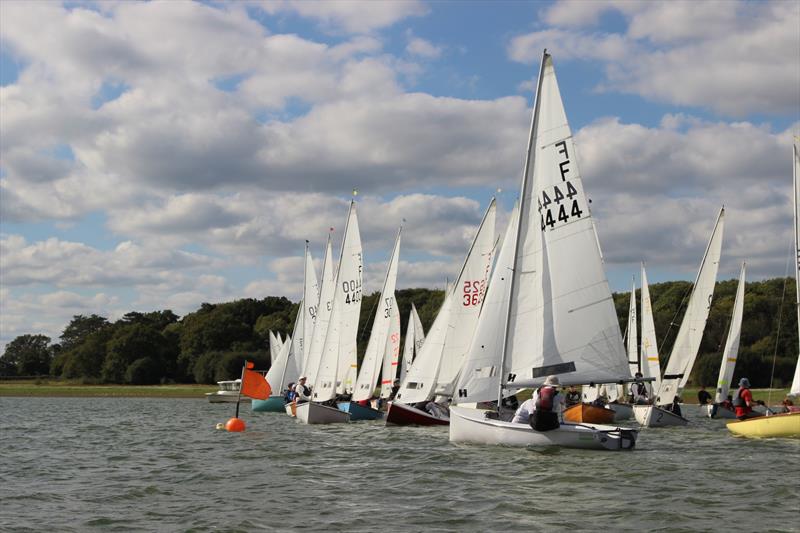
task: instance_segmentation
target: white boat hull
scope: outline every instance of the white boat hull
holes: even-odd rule
[[[236,403],[237,399],[241,403],[248,403],[252,400],[249,397],[245,396],[240,397],[238,391],[216,391],[218,392],[204,393],[210,403]]]
[[[711,418],[720,419],[736,419],[735,411],[725,408],[719,406],[716,411],[712,417],[713,404],[700,405],[700,412],[702,416]]]
[[[633,409],[631,404],[623,403],[611,403],[605,406],[615,412],[614,421],[627,420],[633,418]]]
[[[688,419],[656,406],[650,405],[633,405],[633,412],[637,422],[644,427],[652,428],[655,427],[686,426],[688,423]]]
[[[544,432],[535,431],[526,423],[515,423],[487,418],[488,411],[466,408],[458,406],[450,406],[450,442],[456,442],[516,446],[520,447],[535,446],[556,446],[572,448],[604,450],[625,450],[634,448],[638,431],[634,429],[619,428],[612,426],[563,423],[559,428]]]
[[[307,402],[296,406],[296,418],[304,423],[310,424],[349,423],[350,416],[349,412],[344,412],[335,407],[330,407],[312,402]]]

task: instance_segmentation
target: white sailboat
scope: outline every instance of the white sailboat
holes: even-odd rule
[[[343,239],[332,302],[332,309],[319,363],[312,385],[312,401],[298,405],[295,411],[298,419],[308,424],[344,422],[349,421],[349,414],[322,403],[332,401],[339,391],[347,390],[347,380],[356,359],[356,336],[362,296],[362,284],[363,264],[361,240],[355,206],[355,202],[351,201]]]
[[[722,353],[722,359],[718,379],[714,404],[705,405],[701,406],[701,413],[713,418],[726,418],[731,419],[735,418],[735,412],[731,409],[727,409],[718,405],[726,400],[728,396],[738,354],[743,314],[744,293],[745,285],[745,265],[743,261],[741,269],[739,281],[733,307],[732,316],[724,349]]]
[[[634,415],[640,424],[647,427],[661,427],[689,424],[687,419],[662,407],[671,405],[674,399],[679,396],[689,378],[700,346],[711,305],[721,253],[725,210],[723,206],[720,211],[700,266],[681,325],[659,388],[655,404],[650,406],[642,405],[634,406]]]
[[[332,257],[332,250],[331,239],[329,234],[326,245],[319,291],[317,302],[313,309],[314,317],[314,323],[311,336],[311,340],[308,344],[308,351],[305,356],[305,361],[301,369],[301,375],[306,376],[308,385],[315,383],[327,331],[329,325],[332,308],[332,303],[336,281],[336,272]]]
[[[394,322],[400,320],[395,303],[395,291],[399,259],[399,252],[402,228],[398,232],[390,259],[367,346],[358,375],[351,401],[339,403],[339,408],[351,413],[351,420],[370,419],[378,418],[381,414],[379,410],[356,403],[372,399],[380,373],[389,380],[389,389],[394,378],[390,376],[391,370],[396,370],[399,347],[399,334],[394,329]],[[387,358],[390,362],[390,369],[384,368],[384,362]],[[393,356],[395,365],[391,365]]]
[[[539,77],[525,167],[522,180],[518,220],[510,270],[499,260],[496,272],[510,273],[509,297],[504,319],[502,348],[480,367],[466,368],[465,372],[488,374],[496,385],[496,390],[473,394],[468,385],[459,390],[459,397],[480,401],[500,400],[505,390],[540,386],[548,375],[559,374],[562,384],[609,383],[624,381],[629,371],[612,297],[605,275],[598,241],[575,159],[575,148],[560,96],[551,56],[544,51]],[[535,445],[617,450],[634,448],[637,431],[610,426],[565,423],[552,431],[538,432],[527,424],[501,421],[494,412],[453,405],[450,420],[450,441],[521,446]],[[471,349],[483,351],[487,357],[493,355],[475,342]],[[486,314],[486,319],[496,322],[496,317]]]
[[[417,311],[415,306],[412,301],[411,312],[410,310],[402,359],[400,366],[400,372],[399,379],[401,383],[405,380],[408,368],[415,358],[415,354],[418,354],[425,340],[425,334]]]
[[[446,293],[445,301],[418,355],[400,386],[395,401],[391,402],[387,413],[386,422],[392,424],[424,424],[429,423],[439,425],[448,423],[446,403],[452,395],[476,326],[485,294],[495,246],[495,227],[496,202],[493,197],[476,233],[456,282]],[[439,406],[431,406],[432,414],[420,408],[435,398]]]

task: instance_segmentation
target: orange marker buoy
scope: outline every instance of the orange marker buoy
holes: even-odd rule
[[[241,419],[235,417],[228,420],[225,425],[225,429],[230,432],[240,432],[244,431],[246,426],[245,422]]]

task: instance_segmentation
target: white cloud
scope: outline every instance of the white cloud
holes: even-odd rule
[[[407,34],[408,42],[406,49],[407,53],[425,58],[432,59],[440,57],[442,53],[442,47],[435,45],[429,41],[415,36],[409,31]]]
[[[401,20],[411,16],[420,16],[426,14],[428,10],[423,3],[416,0],[385,0],[369,2],[365,2],[358,0],[339,0],[335,1],[317,0],[266,0],[258,4],[268,13],[293,12],[305,17],[316,20],[326,28],[332,30],[340,30],[353,33],[363,33],[389,26]]]

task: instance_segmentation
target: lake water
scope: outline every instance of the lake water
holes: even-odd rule
[[[240,409],[249,429],[240,435],[214,429],[233,415],[233,404],[210,404],[205,400],[101,398],[0,398],[0,530],[5,531],[426,531],[576,530],[617,531],[800,531],[800,439],[749,440],[730,436],[723,422],[692,416],[690,427],[642,430],[636,450],[622,453],[560,449],[537,450],[449,444],[448,428],[385,427],[381,421],[307,427],[280,413],[252,413],[246,403]]]

